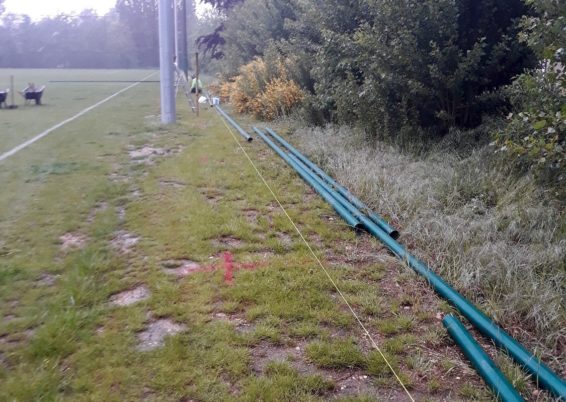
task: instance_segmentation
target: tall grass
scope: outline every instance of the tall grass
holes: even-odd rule
[[[402,236],[399,240],[481,308],[525,342],[542,349],[547,357],[558,356],[566,338],[566,315],[564,297],[566,278],[566,222],[563,207],[529,177],[518,178],[495,161],[486,147],[464,157],[440,148],[419,156],[408,155],[391,146],[380,144],[368,146],[361,134],[347,127],[299,128],[291,140],[310,157],[382,215],[400,229]]]

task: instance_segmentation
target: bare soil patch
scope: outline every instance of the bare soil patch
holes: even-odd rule
[[[128,232],[124,231],[120,231],[116,233],[114,237],[111,241],[111,246],[123,254],[127,254],[131,252],[132,247],[138,243],[140,238]]]
[[[126,306],[134,304],[138,302],[149,298],[151,294],[149,290],[144,284],[133,289],[121,292],[112,296],[110,299],[111,303],[118,306]]]
[[[171,187],[177,189],[182,189],[186,187],[187,185],[187,183],[179,181],[173,180],[160,180],[159,184],[162,186],[167,187]]]
[[[126,175],[116,172],[114,172],[108,175],[108,179],[113,183],[125,183],[129,182],[130,178]]]
[[[282,232],[278,232],[276,235],[280,243],[286,248],[290,248],[293,244],[293,240],[291,236],[291,235]]]
[[[223,313],[213,313],[213,319],[217,320],[231,323],[236,331],[244,333],[252,331],[254,329],[254,325],[249,322],[243,318],[236,315],[230,315]]]
[[[246,217],[247,221],[253,224],[257,223],[258,215],[259,217],[260,213],[258,210],[254,209],[247,209],[243,211],[242,211],[244,216]]]
[[[143,159],[147,159],[153,156],[158,156],[165,155],[166,151],[161,148],[156,148],[146,145],[141,148],[131,150],[128,152],[131,159],[136,160]]]
[[[162,262],[161,264],[164,268],[163,270],[165,273],[179,277],[184,277],[189,275],[193,273],[201,271],[202,269],[201,265],[193,261],[184,259],[182,260],[167,260]]]
[[[206,187],[203,187],[199,188],[200,193],[204,196],[209,204],[214,205],[218,204],[224,197],[224,192],[221,190],[216,188]]]
[[[35,286],[46,287],[53,286],[58,278],[60,276],[47,273],[43,273],[35,282]]]
[[[230,249],[239,248],[243,246],[244,242],[240,239],[230,236],[224,236],[217,239],[212,240],[212,243],[214,247],[225,249]]]
[[[372,396],[380,396],[388,395],[388,390],[383,389],[375,384],[367,373],[360,369],[322,369],[317,367],[306,359],[304,353],[307,343],[301,342],[291,346],[275,346],[266,342],[263,342],[252,349],[252,369],[255,373],[259,374],[263,373],[267,365],[272,362],[285,362],[289,364],[303,375],[319,375],[331,381],[335,384],[334,394],[337,396],[357,396],[361,395]],[[396,400],[405,400],[405,398],[395,399]]]
[[[168,149],[154,147],[150,145],[146,144],[140,148],[130,147],[128,153],[130,158],[133,162],[142,164],[153,165],[155,157],[167,156],[177,154],[182,151],[183,147],[184,146],[178,145]]]
[[[108,203],[106,202],[100,202],[95,205],[95,206],[90,212],[87,218],[87,223],[92,223],[94,220],[97,214],[106,211],[108,208]]]
[[[144,331],[138,333],[138,350],[143,351],[149,351],[163,346],[166,337],[174,335],[186,330],[186,325],[178,324],[169,319],[160,319],[155,321],[150,322]]]
[[[118,216],[118,218],[120,222],[124,222],[126,218],[126,208],[124,207],[118,207],[116,211]]]
[[[349,242],[345,242],[334,248],[327,249],[326,253],[326,257],[329,263],[333,265],[344,265],[365,266],[375,264],[384,263],[388,261],[388,253],[386,248],[375,241],[372,237],[365,233],[362,233],[357,236],[355,243]]]
[[[61,244],[60,249],[63,251],[67,251],[73,249],[79,249],[83,248],[86,244],[88,240],[87,236],[81,233],[77,232],[70,232],[58,237]]]

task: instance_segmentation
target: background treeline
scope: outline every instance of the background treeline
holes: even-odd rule
[[[107,15],[99,16],[91,10],[86,10],[77,15],[60,15],[36,21],[25,15],[17,15],[6,12],[2,7],[3,0],[0,0],[0,67],[45,68],[122,68],[155,67],[159,66],[158,25],[158,12],[156,0],[117,0],[116,5]],[[187,0],[189,41],[189,47],[192,52],[196,51],[194,44],[197,37],[203,33],[213,29],[219,22],[215,13],[210,13],[197,20],[195,13],[195,1]]]
[[[300,106],[301,118],[315,124],[336,123],[362,127],[369,142],[383,140],[403,144],[435,142],[457,131],[462,142],[479,146],[492,142],[502,154],[513,160],[519,168],[534,171],[545,180],[564,180],[566,110],[566,90],[564,70],[566,37],[566,3],[556,0],[247,0],[222,2],[225,17],[215,51],[221,58],[220,68],[226,79],[234,81],[233,91],[245,110],[245,103],[263,96],[274,80],[285,77],[284,86],[298,84],[304,95],[294,97]],[[288,107],[280,107],[280,115],[288,112]]]

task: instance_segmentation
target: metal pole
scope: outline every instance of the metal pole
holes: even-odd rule
[[[196,105],[196,112],[197,118],[199,115],[199,88],[200,90],[199,83],[199,54],[197,51],[195,54],[195,62],[196,64],[195,69],[196,87],[195,85]]]
[[[180,8],[178,11],[178,22],[179,32],[177,33],[178,37],[177,59],[179,67],[185,74],[188,78],[188,65],[187,30],[187,5],[186,0],[180,0]]]
[[[160,50],[161,110],[161,122],[164,124],[172,124],[176,122],[176,109],[174,79],[174,47],[175,43],[174,36],[174,9],[172,0],[159,0],[159,42]]]
[[[13,108],[14,108],[15,104],[14,99],[14,94],[15,90],[14,85],[14,76],[12,75],[10,76],[10,80],[11,90],[10,88],[11,94],[10,93],[11,99],[11,103],[10,107]]]
[[[175,55],[174,58],[177,64],[179,63],[179,32],[178,17],[179,13],[178,6],[178,2],[177,0],[173,0],[174,20],[174,51]]]

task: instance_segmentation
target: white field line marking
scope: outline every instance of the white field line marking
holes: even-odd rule
[[[130,89],[138,85],[142,82],[146,80],[157,73],[153,72],[139,81],[117,92],[89,107],[85,109],[73,116],[65,120],[46,130],[38,135],[27,141],[17,146],[9,151],[5,153],[0,155],[0,162],[6,159],[49,134],[55,130],[80,117],[117,96]]]

